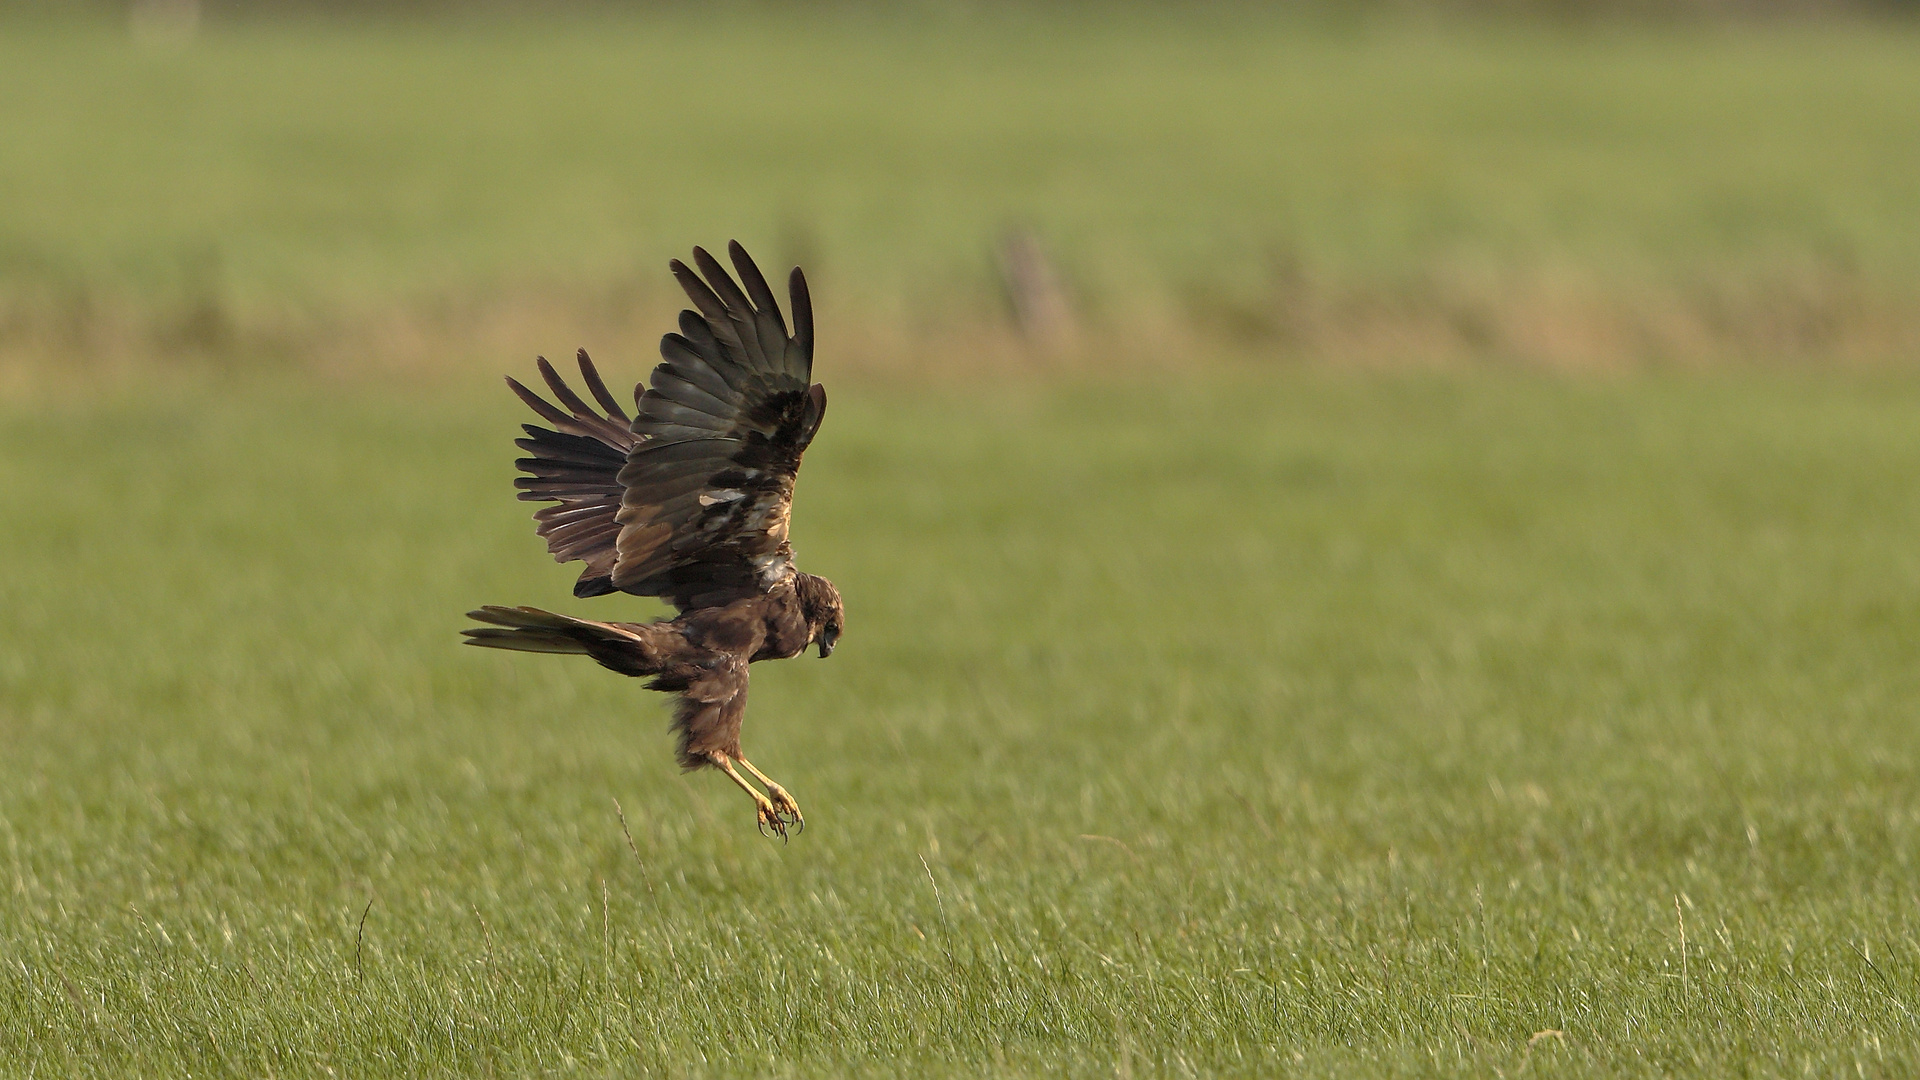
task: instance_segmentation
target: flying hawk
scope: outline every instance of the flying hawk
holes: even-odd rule
[[[825,388],[811,382],[814,335],[809,291],[799,267],[790,273],[791,334],[764,277],[740,244],[728,248],[739,282],[705,249],[693,249],[695,270],[675,259],[670,270],[698,310],[682,311],[678,333],[665,334],[649,384],[635,387],[636,414],[630,422],[583,349],[578,357],[581,378],[604,414],[577,395],[543,357],[535,361],[559,407],[509,377],[506,382],[550,427],[525,424],[519,499],[556,503],[536,511],[537,530],[558,562],[586,562],[573,594],[583,598],[618,592],[665,598],[679,616],[643,624],[588,621],[529,607],[485,606],[468,615],[487,626],[465,629],[466,644],[522,651],[587,655],[614,672],[648,679],[647,688],[679,694],[672,721],[682,768],[718,767],[755,800],[760,828],[782,836],[805,824],[794,798],[742,756],[740,738],[752,661],[794,657],[815,644],[822,659],[831,654],[844,626],[841,598],[829,580],[797,571],[787,536],[792,496],[801,458],[824,417]],[[763,794],[735,769],[736,763],[766,786]]]

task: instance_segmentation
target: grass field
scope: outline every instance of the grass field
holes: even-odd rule
[[[184,51],[141,50],[119,24],[9,23],[0,35],[0,360],[198,354],[381,366],[466,364],[474,356],[552,350],[555,325],[639,351],[658,333],[664,259],[735,235],[772,260],[805,260],[849,334],[845,362],[897,370],[971,362],[1004,346],[993,248],[1009,227],[1033,228],[1049,245],[1094,341],[1161,358],[1213,351],[1586,365],[1735,359],[1884,358],[1920,353],[1920,30],[1903,22],[1560,26],[1289,18],[1250,10],[917,8],[886,16],[857,4],[828,11],[673,9],[645,18],[214,22]]]
[[[676,774],[658,701],[585,662],[456,648],[460,612],[483,601],[638,614],[640,601],[572,602],[506,485],[518,405],[504,393],[400,397],[268,381],[203,400],[180,385],[154,394],[7,406],[0,416],[0,553],[0,1074],[11,1075],[1489,1075],[1909,1075],[1920,1063],[1920,805],[1920,385],[1909,380],[1291,377],[1183,383],[841,393],[802,480],[796,534],[804,565],[838,580],[850,612],[839,652],[758,669],[747,746],[807,807],[809,828],[785,847],[754,834],[748,803],[716,776]]]
[[[1920,29],[1898,20],[1553,24],[1164,8],[857,5],[463,19],[211,19],[190,45],[139,45],[120,21],[0,20],[0,769],[0,1075],[1913,1076],[1920,1063],[1920,185]],[[807,809],[808,829],[785,846],[756,835],[749,803],[723,779],[674,769],[661,699],[584,661],[459,649],[462,612],[485,602],[644,618],[642,600],[574,601],[508,486],[519,408],[496,375],[586,343],[610,373],[639,376],[672,309],[664,259],[731,236],[814,277],[832,411],[802,479],[795,526],[802,565],[839,583],[850,617],[837,653],[757,670],[746,745]],[[1013,329],[994,260],[1009,230],[1030,230],[1059,270],[1078,330],[1051,343]]]

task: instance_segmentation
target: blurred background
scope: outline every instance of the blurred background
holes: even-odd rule
[[[186,359],[251,366],[446,370],[590,342],[639,361],[677,300],[659,268],[693,243],[739,237],[768,262],[804,261],[818,280],[836,369],[918,374],[1076,359],[1178,366],[1226,359],[1404,365],[1501,363],[1573,368],[1740,363],[1881,363],[1912,355],[1920,338],[1919,71],[1911,4],[1827,0],[1541,0],[1295,4],[338,4],[292,0],[141,0],[133,5],[12,2],[0,7],[0,365],[163,365]]]
[[[40,1075],[1534,1075],[1920,1075],[1920,312],[1920,10],[1909,0],[1382,0],[1359,3],[328,3],[285,0],[0,1],[0,1071]],[[463,611],[492,602],[635,620],[661,608],[626,596],[576,602],[511,491],[516,425],[532,418],[499,380],[585,345],[615,387],[643,378],[682,300],[665,263],[737,237],[769,268],[805,264],[832,407],[799,481],[793,529],[800,565],[837,581],[849,624],[834,658],[759,666],[746,731],[753,758],[800,799],[809,828],[785,846],[755,835],[749,803],[716,775],[676,773],[661,700],[585,662],[457,648]]]

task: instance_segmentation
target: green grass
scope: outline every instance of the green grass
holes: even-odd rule
[[[180,388],[92,405],[57,400],[0,412],[0,769],[0,1069],[6,1075],[1489,1075],[1910,1075],[1920,1064],[1920,806],[1920,383],[1904,382],[1288,378],[1006,392],[843,392],[802,479],[795,533],[804,565],[840,583],[850,627],[836,656],[758,668],[746,745],[807,807],[809,828],[785,847],[755,835],[748,803],[714,774],[677,775],[658,700],[585,662],[458,649],[460,612],[483,601],[633,615],[639,601],[574,602],[507,489],[514,402],[504,394],[390,400],[269,381],[204,402]]]
[[[1186,345],[1193,329],[1220,340],[1392,356],[1418,349],[1563,358],[1825,351],[1909,355],[1920,337],[1911,313],[1920,282],[1920,33],[1904,22],[1565,28],[1356,20],[1343,26],[1236,9],[893,14],[853,9],[415,22],[218,22],[182,53],[140,49],[117,25],[10,24],[0,36],[0,351],[95,352],[116,334],[203,345],[253,333],[295,352],[323,350],[347,327],[373,326],[351,348],[375,356],[401,348],[380,315],[407,309],[466,352],[459,302],[555,289],[620,307],[660,291],[665,258],[737,235],[765,254],[808,262],[836,302],[921,341],[992,310],[995,237],[1023,223],[1047,238],[1090,322],[1128,340],[1158,330],[1155,348]]]
[[[1508,371],[1366,378],[1206,366],[1208,356],[1589,364],[1722,358],[1906,359],[1920,346],[1920,33],[1903,22],[1554,26],[1082,10],[894,13],[859,7],[521,19],[214,22],[184,51],[139,48],[119,25],[9,21],[0,37],[0,575],[0,1075],[1908,1075],[1920,1069],[1920,381],[1910,375],[1545,381]],[[505,358],[586,343],[630,377],[662,327],[664,258],[732,235],[815,276],[834,411],[803,478],[795,528],[804,566],[839,582],[850,626],[837,654],[758,670],[747,747],[802,800],[811,826],[786,846],[756,836],[748,802],[718,777],[674,770],[661,700],[585,662],[459,649],[463,610],[501,602],[634,618],[643,601],[574,602],[507,486],[519,407],[493,380]],[[992,245],[1013,224],[1044,237],[1068,279],[1090,361],[1155,356],[1161,375],[990,387],[979,371],[1029,357],[995,308]],[[260,370],[291,357],[337,372],[438,362],[435,378],[330,381]],[[214,358],[169,376],[103,379],[116,359]],[[947,373],[924,383],[849,377],[858,368]]]

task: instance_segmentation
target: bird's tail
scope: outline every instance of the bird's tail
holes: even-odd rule
[[[656,675],[670,659],[679,634],[666,624],[609,623],[578,619],[530,607],[489,606],[469,612],[468,617],[488,626],[465,628],[466,645],[541,653],[588,655],[611,670],[634,676]]]

